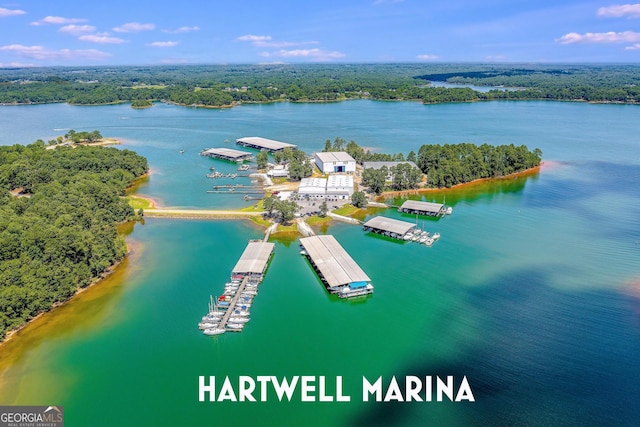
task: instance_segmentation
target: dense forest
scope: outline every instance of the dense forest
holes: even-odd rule
[[[512,100],[529,99],[640,103],[640,66],[635,65],[479,64],[272,64],[268,65],[189,65],[175,66],[67,68],[63,67],[8,69],[0,69],[0,103],[17,104],[63,102],[85,105],[131,102],[134,107],[149,106],[154,100],[188,106],[230,106],[246,102],[320,102],[353,99],[398,100],[417,100],[425,103],[462,102],[505,99]],[[493,87],[493,90],[480,92],[469,88],[431,87],[432,81]]]
[[[60,147],[46,150],[44,141],[38,141],[30,145],[0,146],[0,340],[7,331],[17,327],[36,315],[51,308],[53,304],[70,298],[77,289],[87,286],[127,254],[124,239],[116,233],[116,224],[134,218],[134,211],[122,196],[134,178],[141,176],[149,169],[146,159],[131,151],[100,147]]]
[[[531,151],[524,145],[516,146],[512,144],[508,145],[493,146],[486,144],[478,146],[468,143],[432,145],[422,145],[418,151],[417,160],[417,165],[427,176],[427,184],[432,187],[449,187],[458,184],[472,181],[476,179],[500,177],[526,170],[539,165],[541,161],[542,151],[537,148]]]

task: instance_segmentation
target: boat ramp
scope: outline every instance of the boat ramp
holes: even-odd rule
[[[275,244],[260,240],[251,240],[247,246],[231,272],[231,280],[227,282],[221,295],[215,299],[211,299],[208,312],[199,324],[199,328],[207,335],[218,335],[230,331],[240,332],[250,319],[250,311],[253,300],[258,292],[258,287],[263,278],[274,250]]]
[[[371,280],[332,235],[317,235],[300,239],[302,249],[301,254],[307,257],[311,265],[315,270],[329,292],[337,295],[341,298],[346,298],[370,294],[374,289]]]

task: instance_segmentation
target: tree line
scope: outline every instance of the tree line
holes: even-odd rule
[[[49,310],[54,303],[67,300],[80,288],[85,287],[126,255],[125,240],[116,232],[116,225],[135,216],[134,211],[122,196],[132,180],[148,171],[147,159],[131,151],[100,147],[58,147],[54,150],[46,150],[44,141],[28,145],[0,146],[0,339],[8,330],[18,327],[41,312]]]
[[[89,105],[130,102],[135,106],[149,106],[152,101],[162,101],[188,106],[202,106],[221,107],[247,102],[319,102],[352,99],[396,100],[420,100],[425,103],[460,102],[505,99],[513,100],[528,99],[639,103],[640,99],[640,65],[574,65],[562,67],[558,65],[441,64],[271,64],[265,65],[204,66],[196,65],[141,67],[64,67],[13,69],[0,69],[0,103],[19,104],[61,102],[83,105]],[[499,86],[514,87],[520,90],[495,90],[481,92],[466,88],[429,87],[431,80],[494,87]]]

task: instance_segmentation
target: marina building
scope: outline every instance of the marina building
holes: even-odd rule
[[[319,199],[325,198],[338,199],[349,199],[354,191],[354,180],[352,175],[331,175],[327,178],[303,178],[300,182],[298,193],[300,197]]]
[[[356,170],[356,162],[347,152],[319,152],[315,154],[315,163],[322,173],[354,173]]]
[[[301,253],[305,255],[330,293],[334,293],[343,298],[365,295],[373,292],[373,287],[370,282],[371,280],[332,235],[318,235],[299,239],[303,249]]]
[[[208,148],[199,153],[201,155],[226,160],[239,162],[249,160],[253,157],[252,153],[243,151],[226,148]]]
[[[327,180],[326,189],[326,197],[345,199],[350,199],[354,191],[354,179],[352,175],[330,175]]]
[[[311,177],[309,178],[303,178],[300,182],[298,193],[300,197],[317,198],[324,198],[326,193],[327,179],[323,178],[315,178]]]
[[[386,166],[389,171],[387,175],[386,180],[388,182],[392,181],[392,175],[390,169],[397,166],[401,164],[407,164],[412,167],[419,169],[415,163],[411,161],[373,161],[369,162],[363,162],[363,169],[373,169],[377,170],[381,169]]]
[[[446,213],[450,213],[451,208],[445,208],[445,205],[443,204],[428,202],[410,200],[406,200],[401,206],[398,210],[399,212],[423,215],[426,216],[434,216],[443,215]]]
[[[260,150],[265,150],[271,152],[275,152],[284,150],[286,148],[290,148],[294,149],[298,147],[293,144],[283,142],[260,137],[244,137],[236,140],[236,144],[243,146]]]
[[[412,232],[418,227],[414,223],[381,216],[376,216],[363,224],[363,228],[365,231],[369,231],[399,239],[404,239],[406,234]]]
[[[249,277],[258,281],[261,281],[270,259],[273,253],[274,247],[274,243],[266,242],[259,240],[249,242],[240,258],[233,269],[231,275],[241,277]]]

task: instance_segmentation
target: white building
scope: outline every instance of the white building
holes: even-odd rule
[[[353,176],[349,175],[330,175],[327,181],[326,193],[326,197],[330,198],[349,199],[354,191],[354,181]]]
[[[356,170],[356,162],[347,152],[320,152],[315,154],[315,163],[322,173],[354,173]]]
[[[272,177],[270,178],[283,177],[289,177],[289,172],[288,168],[284,165],[275,165],[274,167],[267,172],[267,176]]]
[[[300,185],[298,191],[299,197],[319,198],[323,198],[326,193],[327,179],[323,178],[304,178],[300,181]]]

